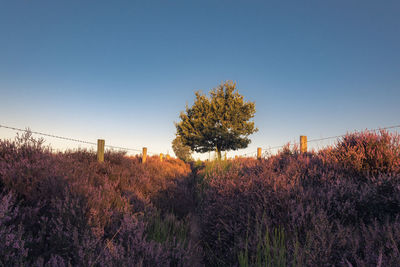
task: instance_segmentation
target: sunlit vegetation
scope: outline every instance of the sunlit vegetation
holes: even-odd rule
[[[0,266],[32,265],[69,266],[135,266],[139,265],[150,266],[187,265],[192,258],[195,249],[189,238],[187,212],[192,202],[190,193],[179,192],[191,175],[190,166],[179,160],[173,159],[161,161],[156,157],[150,157],[146,164],[141,164],[139,157],[127,158],[123,153],[111,152],[106,153],[104,163],[98,163],[94,152],[84,150],[70,151],[63,153],[53,153],[38,140],[33,139],[29,134],[12,141],[0,140]],[[180,195],[181,199],[176,199],[175,195]]]
[[[0,141],[0,266],[227,266],[400,266],[400,137],[383,131],[379,133],[368,132],[349,134],[332,146],[316,152],[300,153],[295,149],[284,149],[276,155],[260,160],[247,158],[188,164],[178,159],[160,161],[159,157],[150,157],[143,165],[139,157],[127,157],[124,153],[106,152],[104,163],[98,163],[94,151],[78,150],[56,153],[28,134],[15,139]]]
[[[384,131],[379,134],[366,132],[347,135],[334,146],[313,153],[300,153],[296,150],[285,149],[277,155],[262,160],[250,159],[239,159],[231,162],[211,163],[202,170],[203,175],[197,187],[201,189],[200,210],[203,248],[207,265],[229,266],[233,265],[248,266],[400,266],[400,139],[398,135],[391,135]]]

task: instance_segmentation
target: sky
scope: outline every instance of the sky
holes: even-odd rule
[[[339,135],[356,130],[370,129],[400,124],[400,1],[339,0],[331,1],[205,1],[151,1],[56,1],[0,0],[0,124],[94,142],[99,138],[106,139],[106,144],[138,149],[145,146],[153,153],[173,153],[171,144],[176,132],[174,122],[179,122],[179,113],[194,102],[194,91],[208,92],[226,80],[233,80],[246,101],[253,101],[256,105],[255,123],[259,131],[251,136],[252,142],[247,149],[229,152],[228,156],[254,152],[258,147],[267,148],[297,141],[300,135],[307,135],[309,139]],[[56,149],[87,147],[81,144],[49,138],[44,138]],[[15,131],[0,128],[0,138],[13,138]],[[201,158],[209,157],[207,152]]]

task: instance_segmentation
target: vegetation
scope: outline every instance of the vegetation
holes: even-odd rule
[[[204,177],[198,185],[200,192],[200,213],[203,245],[206,265],[215,266],[230,266],[238,264],[242,266],[400,266],[400,139],[398,135],[391,135],[386,132],[377,133],[366,132],[358,134],[349,134],[334,146],[316,152],[300,154],[297,150],[287,150],[263,160],[247,159],[239,159],[232,162],[228,169],[224,163],[221,167],[215,162],[212,170],[204,168]]]
[[[383,131],[379,133],[366,132],[347,135],[335,145],[316,152],[302,153],[287,148],[276,155],[260,160],[246,158],[233,160],[193,164],[193,169],[182,161],[175,159],[160,161],[158,157],[150,157],[146,164],[141,164],[138,157],[126,157],[123,153],[107,152],[104,163],[97,163],[95,153],[84,150],[55,153],[28,135],[17,137],[15,141],[0,140],[0,266],[231,266],[400,266],[400,137]]]
[[[185,162],[188,162],[193,160],[191,156],[192,152],[190,146],[184,145],[180,136],[176,136],[176,137],[172,142],[172,148],[176,156],[177,157]]]
[[[136,266],[140,265],[149,266],[187,265],[193,261],[193,255],[198,253],[196,247],[189,238],[187,212],[193,202],[191,192],[180,192],[181,188],[186,190],[191,173],[190,166],[180,160],[172,159],[160,162],[158,157],[151,157],[142,165],[138,157],[127,158],[123,153],[106,152],[104,164],[98,163],[94,152],[82,150],[54,153],[48,148],[43,146],[41,140],[35,140],[29,135],[17,137],[15,141],[0,140],[0,266]]]
[[[176,124],[177,134],[185,145],[189,146],[194,151],[202,153],[212,151],[216,151],[219,159],[221,159],[221,151],[235,150],[247,147],[250,142],[249,135],[257,131],[254,122],[249,120],[255,116],[255,103],[251,102],[246,102],[236,89],[236,84],[232,82],[228,81],[211,91],[209,97],[198,92],[195,93],[196,97],[195,101],[192,107],[186,107],[186,112],[181,112],[180,117],[181,121]]]

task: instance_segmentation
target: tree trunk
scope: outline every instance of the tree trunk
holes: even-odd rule
[[[221,151],[217,146],[216,151],[218,161],[222,160],[221,159]]]

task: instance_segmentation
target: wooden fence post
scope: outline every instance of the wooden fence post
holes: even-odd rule
[[[302,153],[306,153],[307,151],[307,136],[300,136],[300,152]]]
[[[161,162],[163,161],[163,155],[164,157],[163,153],[160,153],[159,157]]]
[[[142,163],[145,163],[147,159],[147,147],[143,147],[142,152]]]
[[[258,147],[260,148],[257,148],[257,159],[259,159],[260,161],[262,154],[262,148]]]
[[[104,162],[104,154],[105,140],[101,139],[98,139],[97,142],[97,159],[99,163]]]

